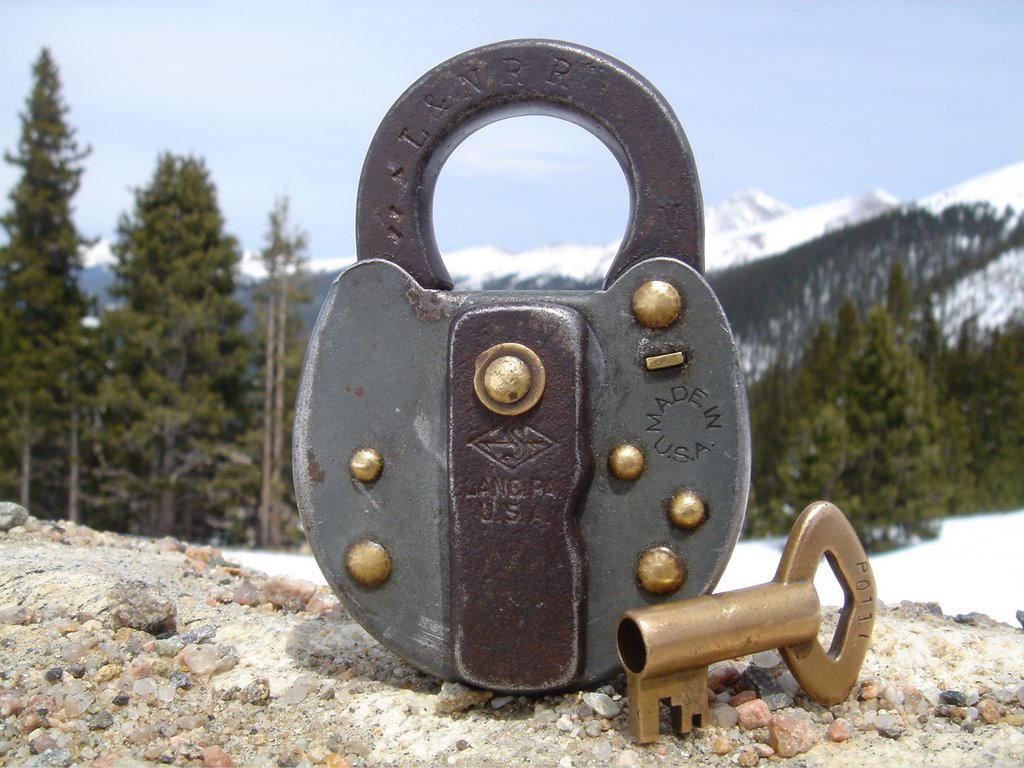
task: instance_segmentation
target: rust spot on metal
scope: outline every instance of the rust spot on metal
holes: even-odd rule
[[[307,451],[308,476],[313,483],[319,484],[323,484],[325,478],[325,474],[323,470],[317,462],[315,453],[311,449]]]
[[[414,287],[406,290],[406,296],[415,316],[420,320],[426,322],[434,322],[447,317],[451,317],[461,304],[459,300],[444,292],[426,291]]]

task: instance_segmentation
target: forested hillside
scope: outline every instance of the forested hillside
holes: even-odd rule
[[[1024,246],[1024,219],[1012,210],[999,211],[984,203],[951,206],[938,214],[913,206],[898,209],[856,225],[839,230],[786,252],[709,276],[739,341],[745,369],[755,380],[780,353],[795,361],[821,322],[833,320],[843,301],[850,298],[861,312],[883,297],[890,270],[896,262],[902,266],[915,300],[930,302],[940,321],[946,297],[965,276],[976,274],[1008,252]],[[1024,299],[1017,304],[1024,311]]]

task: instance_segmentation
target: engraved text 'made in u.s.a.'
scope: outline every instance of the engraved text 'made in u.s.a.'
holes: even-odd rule
[[[715,444],[705,433],[723,428],[723,416],[719,403],[709,402],[710,394],[703,386],[691,387],[680,385],[670,389],[664,397],[659,396],[654,398],[654,408],[646,414],[648,421],[646,432],[654,434],[654,449],[656,453],[680,463],[686,463],[697,460],[715,448]],[[700,430],[698,438],[694,433],[695,429],[684,430],[687,434],[671,435],[666,432],[666,420],[668,413],[675,406],[681,406],[696,414],[699,420],[696,429]]]
[[[545,525],[549,522],[545,510],[558,495],[552,480],[547,478],[485,477],[474,481],[464,494],[464,498],[471,503],[480,521],[484,523],[502,523],[512,525],[530,524]]]

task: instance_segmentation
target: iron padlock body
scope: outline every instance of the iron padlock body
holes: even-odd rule
[[[653,88],[621,63],[586,48],[547,41],[512,41],[470,51],[439,66],[411,87],[386,116],[367,155],[358,204],[359,261],[335,280],[311,337],[299,392],[294,432],[294,472],[300,512],[312,550],[329,583],[353,617],[383,644],[427,673],[507,692],[539,692],[589,684],[612,676],[618,669],[614,629],[619,615],[628,608],[708,593],[720,577],[742,527],[749,479],[748,411],[740,366],[727,320],[703,275],[703,221],[695,168],[678,120]],[[543,112],[575,120],[604,140],[623,164],[634,200],[629,229],[601,291],[450,291],[430,226],[432,182],[454,145],[488,121],[526,112]],[[549,382],[536,408],[509,417],[487,411],[471,389],[472,361],[496,340],[537,346],[548,359]],[[669,283],[681,297],[679,317],[663,327],[648,327],[634,315],[633,296],[651,281]],[[678,585],[662,595],[645,589],[638,579],[638,561],[653,550],[670,553],[686,573]],[[707,517],[694,528],[679,528],[668,516],[669,501],[686,490],[703,500]],[[369,545],[386,555],[387,573],[381,580],[353,574],[352,548]],[[637,447],[645,466],[636,479],[621,479],[608,467],[611,453],[623,444]],[[349,460],[367,447],[383,458],[383,470],[370,480],[354,477]]]

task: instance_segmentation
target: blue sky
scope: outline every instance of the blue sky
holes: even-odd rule
[[[66,96],[80,140],[93,146],[76,204],[78,225],[86,236],[112,238],[119,216],[131,206],[131,189],[146,184],[162,151],[202,155],[210,169],[229,228],[247,250],[261,248],[275,195],[290,195],[294,222],[309,231],[314,258],[353,255],[355,194],[363,157],[377,124],[400,93],[430,67],[466,49],[510,37],[543,37],[569,40],[605,51],[643,73],[671,102],[691,140],[707,205],[754,186],[797,208],[880,187],[906,201],[1024,159],[1024,2],[714,3],[656,2],[366,2],[0,2],[0,147],[14,149],[30,80],[30,65],[45,44],[61,66]],[[604,145],[574,125],[539,117],[508,120],[485,128],[463,143],[442,171],[435,201],[435,226],[442,251],[489,243],[515,250],[563,242],[606,243],[620,236],[626,224],[627,192],[620,169]],[[0,187],[6,194],[16,180],[13,167],[1,164]]]

